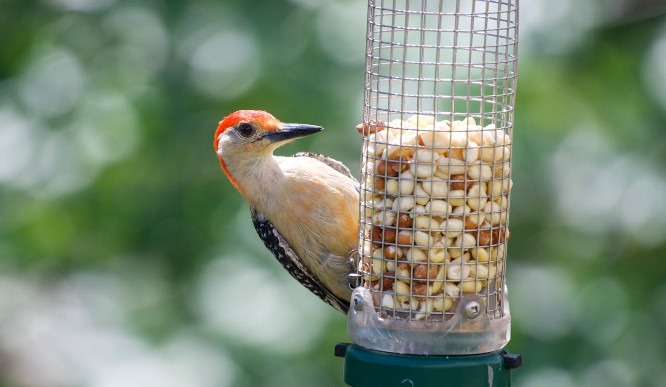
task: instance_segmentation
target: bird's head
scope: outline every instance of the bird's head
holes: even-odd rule
[[[240,159],[250,161],[256,160],[271,153],[277,148],[294,140],[323,130],[321,126],[302,124],[284,123],[265,111],[251,110],[240,110],[226,116],[219,124],[214,136],[214,146],[221,164],[222,168],[234,186],[242,192],[229,169],[229,164]]]

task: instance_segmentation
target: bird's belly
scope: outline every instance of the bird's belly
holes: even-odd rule
[[[354,189],[348,190],[340,190],[333,195],[330,188],[319,188],[313,187],[311,192],[294,191],[286,193],[282,198],[287,198],[285,203],[274,204],[263,213],[270,220],[291,246],[298,254],[329,253],[345,256],[356,247],[358,235],[358,194]],[[320,197],[316,192],[329,192],[328,197]],[[285,208],[293,209],[285,212]]]

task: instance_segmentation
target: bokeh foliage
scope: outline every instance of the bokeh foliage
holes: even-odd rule
[[[223,115],[240,108],[266,109],[285,121],[321,124],[326,131],[283,148],[281,155],[306,150],[330,154],[358,172],[360,145],[353,126],[361,121],[365,2],[354,0],[231,1],[1,0],[0,5],[0,359],[0,387],[141,386],[342,386],[342,360],[332,357],[333,345],[347,340],[345,320],[292,281],[254,236],[245,203],[220,172],[212,147],[212,134]],[[524,354],[525,364],[513,374],[518,387],[583,386],[662,386],[666,380],[666,200],[666,15],[659,1],[539,1],[521,2],[521,46],[516,110],[508,277],[514,332],[508,350]]]

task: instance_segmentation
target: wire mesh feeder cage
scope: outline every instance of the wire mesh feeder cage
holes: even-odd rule
[[[354,291],[349,319],[349,335],[355,343],[367,348],[396,353],[435,355],[480,354],[504,348],[510,337],[510,320],[506,282],[506,243],[509,237],[509,210],[511,181],[511,155],[517,60],[517,0],[434,1],[394,0],[370,0],[368,10],[364,120],[358,128],[363,134],[359,253],[357,266],[363,284]]]

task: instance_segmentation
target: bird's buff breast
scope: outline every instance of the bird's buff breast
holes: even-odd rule
[[[358,194],[348,178],[335,171],[323,170],[321,174],[313,174],[311,166],[305,173],[297,168],[284,170],[282,176],[274,175],[265,179],[286,179],[280,184],[272,184],[271,187],[281,187],[282,192],[277,195],[281,200],[257,205],[257,209],[263,213],[290,244],[300,254],[328,251],[345,257],[356,246],[358,234]],[[285,207],[292,211],[284,211]],[[316,230],[322,230],[319,234]]]

